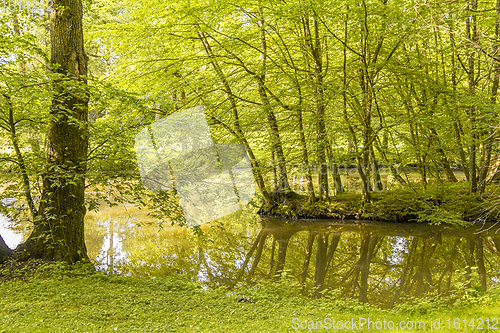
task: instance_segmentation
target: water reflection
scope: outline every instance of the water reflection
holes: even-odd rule
[[[5,216],[0,213],[0,234],[8,247],[13,249],[25,239],[26,239],[29,234],[29,232],[26,226],[19,226],[15,223],[14,223]]]
[[[95,259],[97,268],[123,274],[146,276],[164,276],[174,270],[210,285],[233,286],[243,281],[252,282],[268,279],[278,279],[284,270],[303,284],[306,290],[338,289],[342,297],[348,297],[389,307],[397,303],[405,296],[421,296],[427,293],[447,294],[455,292],[458,283],[480,286],[485,290],[498,284],[500,273],[500,234],[495,234],[495,228],[484,233],[476,234],[478,227],[462,228],[447,226],[427,226],[419,224],[403,224],[377,223],[370,221],[351,221],[343,222],[330,220],[289,222],[277,219],[261,219],[254,214],[236,213],[223,219],[217,224],[203,226],[204,236],[200,238],[185,228],[166,226],[159,230],[158,221],[147,217],[146,213],[123,208],[106,209],[98,214],[89,214],[86,221],[86,240],[90,258]]]
[[[112,262],[123,273],[148,276],[162,276],[172,270],[185,274],[208,285],[220,285],[233,286],[242,281],[252,282],[267,279],[277,279],[284,269],[307,288],[315,288],[317,293],[326,288],[340,290],[342,297],[348,297],[389,307],[399,302],[403,296],[421,296],[427,293],[450,293],[455,291],[457,284],[469,281],[480,286],[485,290],[497,284],[500,271],[500,236],[491,231],[475,235],[477,227],[467,229],[448,226],[429,226],[414,224],[375,223],[371,221],[304,221],[292,223],[277,219],[261,219],[254,215],[229,216],[222,222],[224,228],[205,226],[205,236],[200,238],[185,229],[170,227],[159,231],[156,225],[141,228],[121,229],[121,251],[113,247],[114,260],[100,261],[103,266]],[[132,225],[129,218],[121,222]],[[104,258],[101,240],[101,254],[98,258]]]
[[[429,293],[449,293],[454,291],[457,283],[469,281],[476,276],[483,291],[496,284],[499,273],[500,236],[490,233],[474,234],[477,228],[432,227],[414,224],[395,224],[355,221],[341,224],[322,221],[311,222],[308,226],[299,226],[283,228],[278,220],[268,220],[262,232],[271,234],[273,239],[268,251],[268,258],[256,255],[255,260],[261,262],[268,260],[275,275],[283,268],[287,269],[305,285],[317,287],[319,292],[324,288],[340,289],[342,296],[355,298],[361,301],[391,306],[400,301],[402,296],[419,296]],[[276,242],[278,246],[278,255],[274,254]],[[256,269],[247,270],[249,274]],[[258,265],[254,260],[253,268]]]

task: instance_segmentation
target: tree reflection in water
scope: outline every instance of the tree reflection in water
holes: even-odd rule
[[[418,224],[403,224],[375,223],[371,221],[342,221],[324,220],[293,222],[270,218],[262,219],[253,214],[249,217],[231,217],[222,222],[224,228],[204,226],[205,236],[200,238],[185,229],[148,227],[136,228],[128,233],[122,240],[122,253],[117,253],[116,248],[112,255],[122,256],[123,260],[106,260],[120,266],[119,272],[138,275],[161,276],[175,270],[210,285],[223,285],[231,287],[241,282],[254,282],[262,280],[279,279],[284,270],[304,285],[304,290],[315,290],[314,295],[318,297],[325,288],[339,290],[341,297],[350,297],[390,308],[404,297],[438,293],[445,295],[457,292],[457,284],[484,290],[497,284],[500,272],[500,237],[492,230],[477,234],[477,227],[463,228],[448,226],[429,226]],[[101,246],[102,232],[95,232],[99,239],[94,241],[92,235],[88,235],[87,247]],[[89,253],[95,253],[100,251],[89,249]],[[101,253],[95,258],[104,258]]]

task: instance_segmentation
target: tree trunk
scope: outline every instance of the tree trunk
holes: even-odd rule
[[[472,103],[468,109],[469,124],[471,140],[469,148],[469,190],[471,194],[477,192],[476,163],[476,145],[477,147],[476,138],[476,106]],[[475,48],[478,39],[477,30],[476,11],[477,13],[477,0],[472,0],[469,9],[472,13],[466,20],[466,32],[467,38],[472,45],[470,47]],[[475,94],[476,83],[475,82],[475,52],[471,50],[468,57],[468,77],[469,93],[471,97]]]
[[[198,34],[208,57],[216,73],[224,88],[223,90],[227,95],[230,102],[231,108],[234,118],[234,126],[235,130],[233,132],[229,127],[225,126],[244,146],[248,152],[254,176],[258,186],[267,204],[272,204],[273,201],[267,189],[263,179],[259,164],[244,134],[239,121],[239,114],[237,104],[228,81],[221,68],[213,52],[206,36],[202,31],[198,31]]]
[[[318,165],[318,194],[319,198],[328,196],[328,174],[326,158],[326,132],[325,115],[324,86],[324,77],[322,59],[322,44],[319,34],[319,27],[316,17],[313,21],[314,35],[311,31],[309,18],[302,18],[302,22],[305,42],[308,54],[307,56],[312,58],[314,64],[310,70],[312,79],[316,118],[316,137],[317,141],[316,158]]]
[[[0,264],[2,263],[11,255],[12,251],[6,244],[3,239],[1,235],[0,236]]]
[[[454,37],[455,33],[453,28],[452,21],[450,21],[449,32],[449,37],[452,51],[451,56],[451,74],[452,94],[451,113],[454,120],[453,125],[457,147],[460,157],[460,159],[464,172],[467,181],[469,181],[469,172],[468,165],[461,138],[462,136],[461,130],[462,128],[458,115],[457,98],[457,88],[458,86],[455,62],[456,56],[456,47]]]
[[[498,44],[500,35],[500,0],[497,0],[496,7],[495,39],[494,39],[496,43],[494,49],[493,57],[494,67],[493,79],[490,97],[491,102],[496,105],[496,99],[499,85],[500,77],[500,48]],[[495,139],[496,131],[490,127],[488,131],[488,136],[485,143],[485,155],[484,162],[480,170],[479,176],[478,187],[478,192],[482,193],[485,191],[487,176],[491,163],[492,147],[494,139]]]
[[[329,142],[329,148],[328,146],[327,151],[330,167],[331,165],[331,171],[333,180],[334,188],[334,195],[336,195],[344,192],[344,188],[343,188],[341,179],[337,164],[336,163],[334,159],[331,147],[331,145]]]
[[[266,68],[267,56],[267,45],[263,9],[259,1],[259,19],[258,24],[260,32],[261,54],[261,60],[260,73],[255,76],[258,86],[259,96],[268,121],[270,132],[269,130],[272,151],[277,160],[279,175],[278,173],[279,182],[277,185],[277,190],[284,193],[290,192],[290,187],[288,181],[288,177],[286,167],[286,163],[281,141],[276,117],[269,101],[265,86],[267,66]]]
[[[370,151],[371,169],[373,176],[374,181],[374,185],[373,187],[374,191],[383,191],[383,183],[382,183],[380,174],[377,161],[376,160],[373,148],[373,146],[370,146]]]
[[[17,252],[22,256],[36,257],[74,262],[88,259],[84,238],[84,218],[86,211],[84,203],[84,195],[88,140],[87,118],[88,114],[88,95],[86,87],[87,61],[83,43],[82,14],[82,4],[80,0],[54,0],[54,10],[50,15],[51,57],[52,70],[58,76],[53,84],[54,94],[50,111],[51,116],[47,138],[47,156],[45,170],[42,177],[43,185],[39,214],[34,221],[34,230],[26,242],[18,247]]]
[[[14,107],[12,103],[11,96],[4,94],[4,97],[7,103],[8,113],[8,126],[11,142],[13,146],[16,158],[16,162],[20,170],[22,175],[23,185],[23,190],[25,198],[31,213],[32,217],[35,217],[38,213],[33,202],[30,182],[28,172],[26,165],[25,159],[21,151],[19,144],[19,138],[17,134],[16,127],[16,123],[14,117]]]
[[[306,178],[306,184],[308,196],[308,200],[311,202],[315,202],[315,198],[311,172],[311,167],[309,161],[309,156],[307,148],[306,140],[304,132],[303,121],[302,110],[299,106],[297,109],[297,115],[299,130],[299,137],[301,145],[302,153],[302,160]]]

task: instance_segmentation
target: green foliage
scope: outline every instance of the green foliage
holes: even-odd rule
[[[375,152],[372,161],[397,162],[400,167],[417,166],[423,184],[445,178],[445,164],[467,167],[469,163],[461,157],[473,145],[484,155],[489,130],[496,125],[493,80],[498,69],[494,65],[477,67],[476,92],[470,94],[467,72],[456,55],[490,64],[496,49],[494,34],[495,19],[486,2],[478,4],[477,23],[481,34],[476,41],[484,52],[476,54],[463,23],[470,16],[467,8],[458,4],[437,2],[416,8],[412,2],[371,2],[367,3],[322,1],[305,4],[299,1],[254,3],[167,1],[142,0],[138,2],[98,0],[84,1],[85,47],[89,56],[89,75],[90,97],[88,126],[90,133],[88,183],[88,209],[97,209],[102,202],[109,204],[132,202],[150,209],[166,223],[183,223],[175,196],[153,193],[140,185],[133,148],[134,137],[143,127],[182,108],[204,104],[214,141],[242,143],[244,137],[254,152],[267,187],[272,189],[276,184],[267,166],[273,163],[271,153],[277,144],[271,140],[268,107],[274,115],[286,161],[289,165],[289,176],[300,174],[306,149],[309,163],[317,163],[319,142],[317,131],[319,108],[324,107],[326,140],[332,152],[332,160],[355,162],[357,157],[366,161],[370,147]],[[0,17],[0,109],[5,123],[9,101],[13,106],[17,137],[32,185],[39,182],[46,158],[43,145],[55,77],[48,74],[49,44],[46,28],[48,16],[2,9]],[[469,208],[451,198],[443,199],[444,206],[426,203],[440,198],[422,195],[416,199],[397,192],[395,198],[375,207],[375,217],[391,220],[415,220],[436,223],[458,223],[458,219],[469,214]],[[11,129],[0,129],[0,163],[3,170],[10,170],[4,195],[19,197],[22,193],[19,161],[12,151]],[[343,217],[353,212],[373,215],[370,207],[360,207],[359,198],[353,194],[350,205],[321,202],[303,208],[304,212],[321,211],[324,216]],[[277,215],[294,216],[298,205],[283,204],[275,209]],[[310,47],[307,24],[315,31],[315,49]],[[477,116],[471,119],[468,111],[471,106],[476,108]],[[34,197],[39,193],[38,186],[31,186]],[[350,194],[341,194],[336,198],[342,202]],[[479,171],[482,158],[478,157],[476,163]],[[465,125],[474,123],[475,132]],[[242,134],[237,133],[237,120]],[[444,187],[454,188],[449,182]]]
[[[435,314],[444,311],[449,308],[449,302],[447,302],[447,298],[440,295],[428,295],[419,298],[417,297],[402,297],[402,303],[395,305],[394,310],[399,311],[411,315],[415,315],[419,316],[424,315]]]
[[[340,299],[334,291],[324,293],[324,297],[317,299],[301,296],[295,283],[284,276],[284,281],[248,289],[243,287],[228,291],[224,287],[203,291],[195,284],[176,274],[157,279],[125,277],[95,273],[70,277],[65,273],[66,269],[59,267],[52,270],[53,275],[40,276],[22,281],[11,281],[0,284],[0,313],[3,319],[0,325],[0,330],[7,332],[27,331],[31,332],[62,331],[66,330],[104,332],[110,331],[143,332],[182,332],[186,331],[211,332],[293,332],[292,319],[309,320],[321,320],[328,318],[347,320],[361,316],[374,319],[384,318],[396,322],[411,320],[424,320],[428,322],[433,318],[494,317],[499,303],[498,289],[482,296],[477,296],[478,303],[456,305],[450,308],[443,305],[438,295],[410,301],[391,310],[386,310],[348,300]],[[249,296],[250,302],[237,303],[237,298],[243,295]],[[442,326],[442,331],[447,332],[447,328]],[[379,330],[386,333],[390,330]]]
[[[424,204],[423,207],[416,212],[416,221],[428,223],[432,225],[448,224],[455,225],[467,226],[470,224],[463,220],[463,216],[460,214],[446,210],[446,209],[440,206],[432,205],[428,204]]]
[[[468,184],[461,183],[453,184],[447,183],[445,184],[429,185],[425,190],[421,187],[415,186],[393,190],[383,192],[374,196],[374,202],[368,205],[365,215],[366,218],[376,218],[388,221],[403,222],[422,222],[434,225],[447,224],[465,226],[471,225],[468,221],[474,220],[479,214],[473,212],[478,210],[480,202],[477,200],[475,195],[470,195],[463,186]]]

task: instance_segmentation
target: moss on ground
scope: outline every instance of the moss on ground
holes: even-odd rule
[[[296,219],[306,218],[311,219],[365,219],[400,223],[411,222],[424,222],[434,224],[448,223],[462,225],[469,221],[474,221],[478,219],[496,221],[498,216],[498,196],[494,192],[496,187],[488,187],[486,193],[480,196],[468,194],[467,183],[460,182],[430,185],[425,189],[417,185],[410,187],[372,193],[372,202],[364,203],[361,193],[341,193],[327,200],[323,199],[311,203],[307,196],[294,193],[281,197],[278,204],[271,206],[263,205],[258,213],[262,216],[273,216]]]

